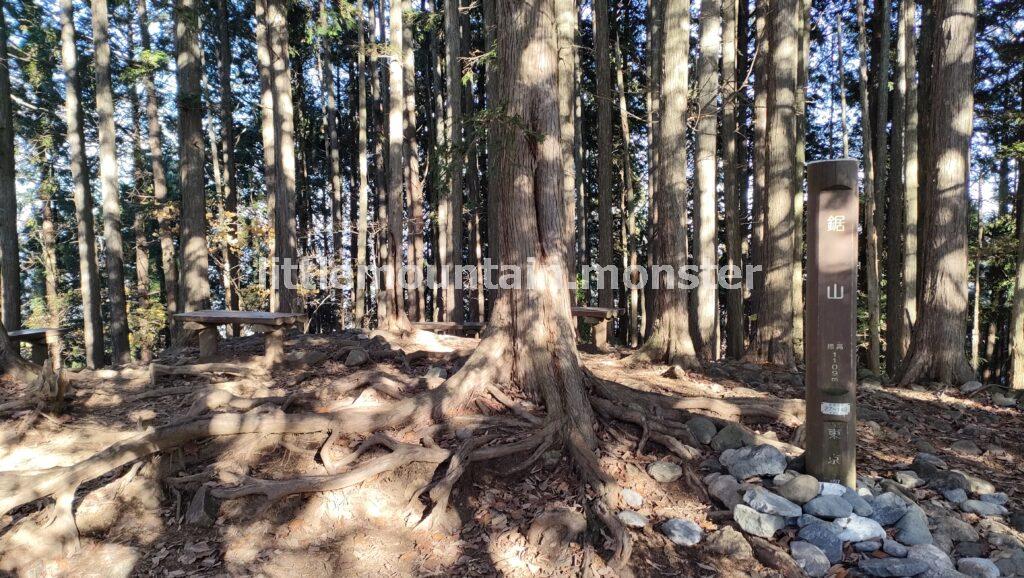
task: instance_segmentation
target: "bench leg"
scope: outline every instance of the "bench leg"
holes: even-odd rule
[[[265,341],[265,354],[264,363],[267,368],[273,367],[281,363],[284,359],[284,343],[285,331],[282,327],[264,333]]]
[[[607,347],[607,340],[608,324],[607,320],[601,320],[593,325],[592,328],[593,337],[595,348],[604,351]]]
[[[199,330],[198,334],[200,354],[200,359],[209,359],[217,355],[219,336],[219,332],[215,326],[206,326]]]
[[[31,343],[31,361],[38,365],[43,365],[48,355],[48,349],[45,341],[35,341]]]

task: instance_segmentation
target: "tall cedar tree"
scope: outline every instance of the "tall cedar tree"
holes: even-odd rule
[[[18,237],[17,227],[9,224],[17,222],[17,203],[15,185],[15,162],[13,110],[11,99],[10,69],[7,51],[8,36],[6,19],[0,2],[0,221],[6,225],[0,228],[0,292],[2,320],[5,324],[15,328],[20,327],[21,291]]]

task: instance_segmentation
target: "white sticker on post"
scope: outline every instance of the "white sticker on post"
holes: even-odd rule
[[[849,416],[851,409],[850,403],[837,403],[821,402],[821,412],[823,415],[838,416]]]

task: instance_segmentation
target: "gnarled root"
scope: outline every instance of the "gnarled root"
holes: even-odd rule
[[[568,551],[567,545],[577,540],[587,527],[587,521],[584,515],[573,510],[565,509],[560,509],[546,512],[534,519],[529,528],[527,534],[528,543],[540,550],[543,557],[552,561],[563,562]]]

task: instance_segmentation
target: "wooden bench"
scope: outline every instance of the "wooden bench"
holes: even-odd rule
[[[31,345],[31,362],[42,365],[48,357],[49,346],[60,344],[61,337],[67,333],[68,329],[56,328],[31,328],[11,331],[8,334],[12,342],[17,343],[25,342]]]
[[[615,308],[607,308],[583,306],[575,306],[571,308],[573,316],[580,318],[587,324],[592,326],[592,331],[594,342],[594,346],[599,350],[606,350],[607,344],[608,322],[612,319],[616,318],[622,311]]]
[[[453,333],[463,335],[480,335],[486,324],[479,322],[465,322],[460,324],[453,322],[417,322],[412,325],[417,329],[443,334]]]
[[[175,314],[173,318],[182,323],[185,329],[197,331],[199,336],[200,358],[204,360],[209,359],[216,355],[220,337],[217,327],[223,325],[249,325],[256,331],[264,334],[265,342],[265,363],[268,367],[280,363],[284,358],[284,340],[286,331],[296,325],[304,324],[307,318],[304,314],[294,313],[278,313],[251,311],[202,310],[198,311]]]

